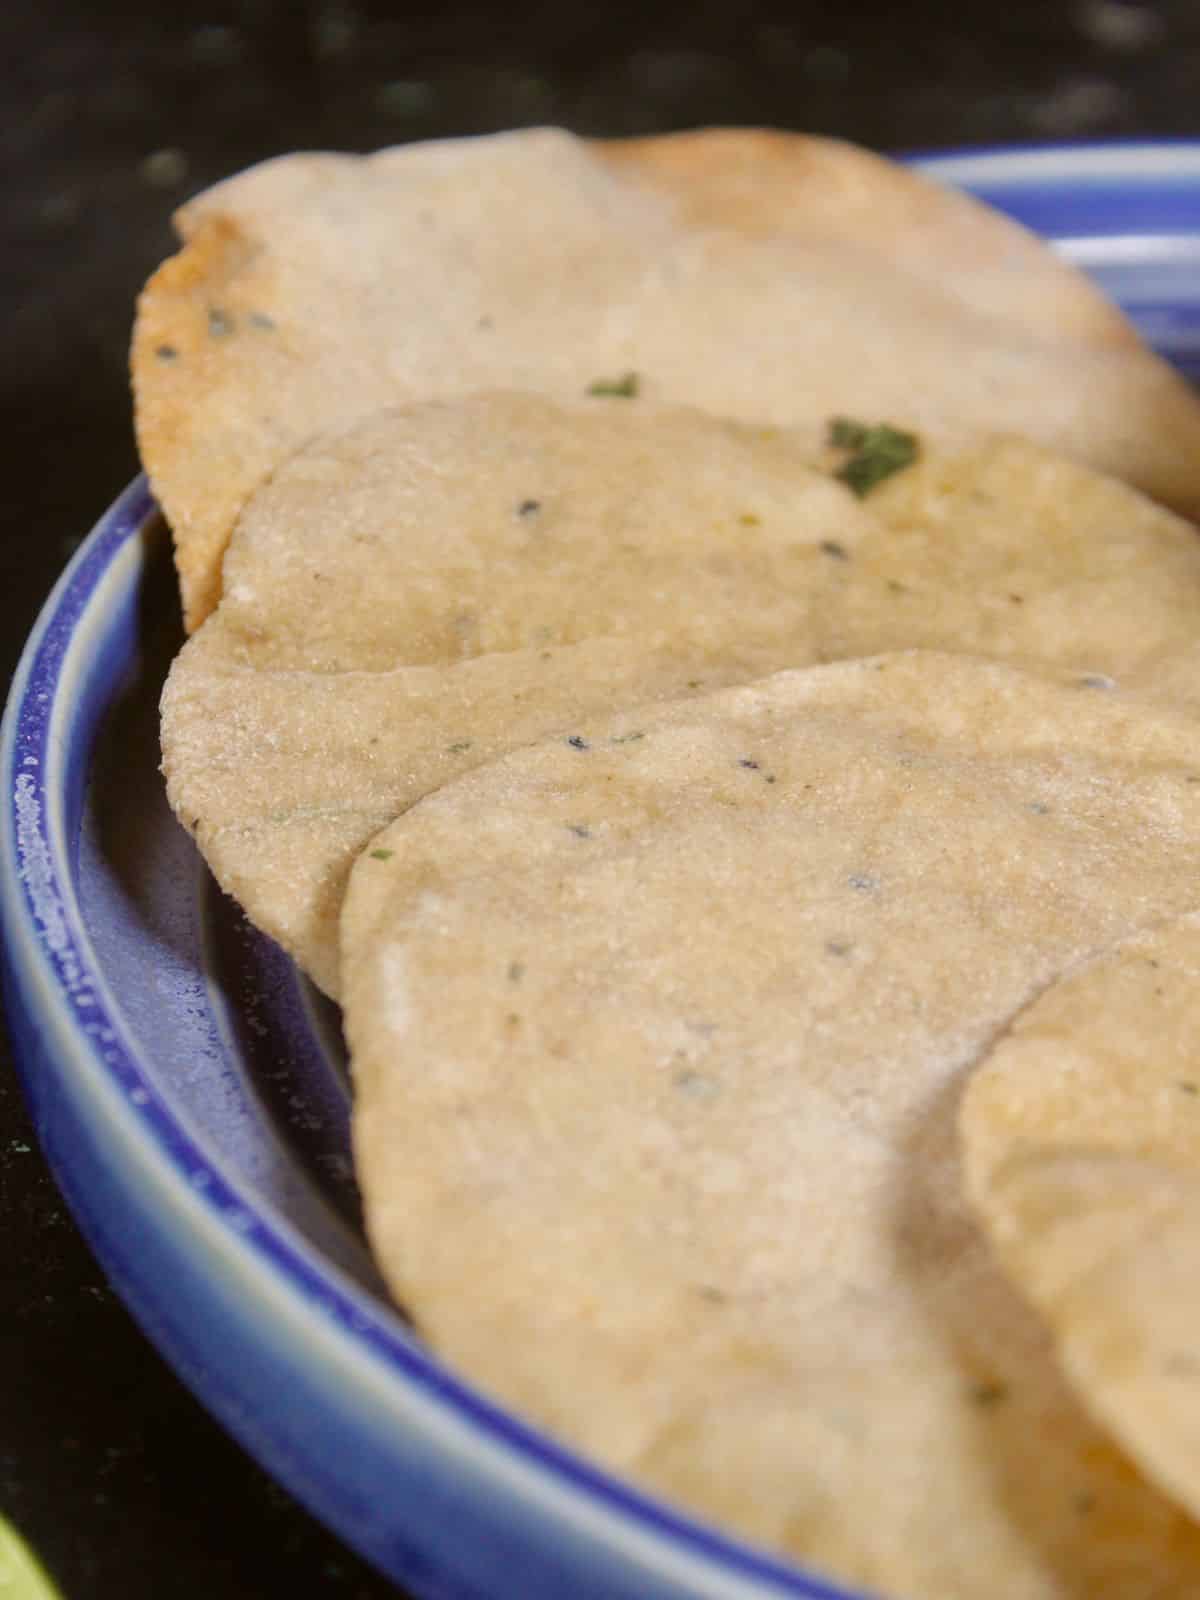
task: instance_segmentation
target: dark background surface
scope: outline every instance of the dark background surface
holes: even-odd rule
[[[1200,135],[1200,8],[1193,0],[978,3],[930,0],[868,4],[584,4],[366,6],[351,3],[118,5],[12,0],[0,9],[0,166],[5,182],[0,307],[3,484],[0,488],[0,665],[6,685],[37,609],[70,551],[136,469],[124,364],[134,296],[146,275],[171,248],[169,211],[195,190],[262,157],[302,147],[365,150],[404,140],[553,121],[591,135],[645,133],[709,123],[761,123],[838,134],[887,150],[1068,138]],[[0,1510],[33,1542],[69,1600],[313,1595],[362,1600],[396,1593],[308,1518],[219,1431],[145,1343],[86,1251],[39,1156],[5,1039],[0,1041]]]

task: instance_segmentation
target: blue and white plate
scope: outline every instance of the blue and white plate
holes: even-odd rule
[[[0,886],[9,1013],[41,1141],[91,1245],[148,1334],[206,1405],[266,1467],[350,1544],[424,1600],[782,1600],[849,1600],[847,1593],[671,1512],[560,1449],[471,1390],[429,1356],[387,1302],[364,1247],[348,1153],[348,1095],[337,1014],[222,898],[167,808],[157,770],[157,697],[179,633],[168,542],[144,484],[137,482],[103,517],[54,590],[30,639],[10,695],[0,753],[7,807],[0,846]],[[942,180],[965,185],[1042,232],[1120,301],[1152,344],[1200,378],[1200,144],[1100,146],[922,157],[919,164]]]

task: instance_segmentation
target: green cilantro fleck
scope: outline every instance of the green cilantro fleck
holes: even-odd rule
[[[915,434],[900,430],[886,423],[871,426],[846,418],[835,418],[830,423],[828,440],[832,447],[852,452],[849,457],[835,472],[834,476],[847,485],[861,499],[886,479],[915,462],[919,454],[919,441]]]
[[[830,420],[828,437],[830,446],[841,449],[859,449],[865,443],[868,433],[866,425],[845,417],[835,417]]]
[[[640,383],[638,373],[629,371],[617,378],[599,378],[590,383],[587,388],[588,395],[595,397],[633,398],[638,394]]]
[[[386,861],[391,859],[394,854],[393,850],[381,848],[370,850],[370,857],[375,860]]]

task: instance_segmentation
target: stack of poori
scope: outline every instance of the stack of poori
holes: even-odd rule
[[[193,200],[177,218],[185,243],[143,293],[132,352],[140,448],[175,541],[189,639],[163,693],[163,752],[170,799],[222,884],[344,1008],[356,1095],[355,1142],[370,1236],[393,1291],[446,1360],[558,1436],[684,1506],[837,1577],[904,1600],[1185,1600],[1200,1587],[1200,1046],[1188,1029],[1200,982],[1200,665],[1199,404],[1089,283],[1004,217],[864,152],[820,139],[730,131],[600,145],[543,130],[349,156],[297,156],[265,164]]]

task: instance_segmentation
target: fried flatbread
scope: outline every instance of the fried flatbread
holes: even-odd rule
[[[1135,937],[1052,986],[1021,1015],[968,1088],[961,1113],[965,1173],[971,1198],[1006,1270],[1054,1329],[1059,1359],[1086,1404],[1158,1482],[1200,1516],[1200,1042],[1196,1022],[1200,977],[1200,917],[1190,916]]]
[[[827,569],[842,567],[873,521],[841,485],[802,463],[793,440],[682,411],[640,418],[618,409],[575,409],[535,396],[496,394],[384,414],[293,457],[249,504],[229,553],[223,604],[181,652],[163,694],[163,752],[170,799],[225,888],[330,992],[337,990],[336,923],[346,876],[357,851],[398,812],[457,772],[618,704],[688,693],[812,659]]]
[[[598,720],[461,777],[409,810],[356,863],[343,918],[345,1016],[356,1089],[355,1144],[371,1239],[393,1289],[446,1361],[562,1439],[690,1509],[835,1575],[902,1599],[1181,1600],[1200,1591],[1200,1532],[1108,1442],[1060,1376],[1042,1327],[1009,1289],[960,1199],[954,1114],[961,1081],[1011,1015],[1067,963],[1193,898],[1185,862],[1200,838],[1200,726],[1189,716],[993,662],[917,652],[784,674],[696,701]]]
[[[837,462],[802,431],[751,428],[684,411],[643,414],[498,394],[386,413],[296,454],[248,504],[229,552],[225,600],[175,663],[163,701],[163,751],[170,799],[223,885],[330,993],[337,993],[336,920],[349,867],[370,836],[421,795],[476,763],[618,705],[690,693],[825,659],[917,645],[1042,660],[1074,669],[1096,693],[1155,676],[1162,658],[1189,650],[1200,608],[1200,543],[1191,526],[1124,486],[1015,440],[984,440],[956,452],[932,449],[861,502],[823,471]]]
[[[1188,514],[1200,510],[1200,408],[1182,381],[1148,351],[1094,286],[1007,218],[890,162],[839,142],[790,134],[722,130],[627,142],[592,143],[544,129],[390,149],[369,157],[298,155],[265,163],[191,200],[175,218],[185,246],[152,277],[140,300],[131,356],[140,454],[174,533],[187,627],[193,629],[218,601],[222,552],[250,494],[304,441],[399,403],[502,386],[575,398],[598,386],[597,404],[685,403],[728,417],[815,427],[832,411],[906,416],[923,431],[1016,430],[1130,480]]]

